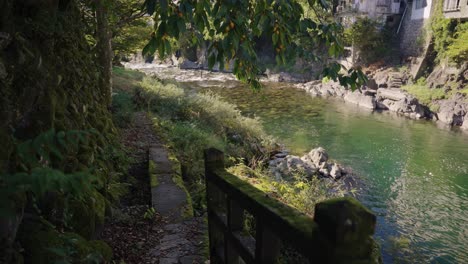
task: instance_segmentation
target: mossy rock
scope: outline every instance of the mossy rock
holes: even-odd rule
[[[39,264],[52,263],[66,260],[72,263],[79,263],[86,262],[90,259],[99,259],[99,262],[109,262],[112,258],[112,249],[103,241],[96,240],[88,241],[77,233],[68,232],[61,233],[54,229],[51,224],[44,220],[37,220],[35,221],[29,221],[24,223],[18,235],[18,240],[24,249],[23,257],[25,263],[35,263]]]

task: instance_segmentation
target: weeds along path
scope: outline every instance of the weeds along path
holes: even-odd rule
[[[169,264],[204,263],[206,224],[202,217],[192,217],[189,213],[186,194],[179,185],[183,183],[175,181],[173,176],[177,165],[171,158],[161,139],[155,132],[151,121],[145,112],[138,112],[133,115],[132,123],[129,127],[122,130],[122,141],[127,148],[132,159],[132,164],[129,171],[131,186],[128,195],[122,198],[120,208],[115,211],[112,218],[103,231],[103,238],[113,249],[115,263],[144,263]]]

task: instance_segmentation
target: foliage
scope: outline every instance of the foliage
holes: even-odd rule
[[[335,197],[341,197],[345,194],[337,185],[331,182],[327,182],[316,177],[308,179],[299,173],[295,174],[290,181],[281,180],[277,180],[259,167],[254,170],[241,163],[240,163],[228,168],[229,172],[247,181],[259,189],[267,193],[271,197],[291,206],[308,215],[313,216],[315,206],[318,202]],[[335,189],[339,191],[332,192],[331,189]]]
[[[168,118],[179,121],[193,121],[210,129],[216,135],[227,138],[237,137],[245,143],[249,142],[253,144],[251,147],[253,152],[256,152],[255,148],[263,142],[267,143],[272,141],[264,132],[258,119],[248,118],[243,116],[236,106],[222,100],[216,95],[212,93],[194,93],[188,94],[182,89],[173,84],[164,84],[156,80],[149,78],[145,78],[141,84],[144,94],[139,95],[140,102],[154,112],[162,115]]]
[[[156,213],[155,209],[153,207],[149,207],[151,208],[148,208],[145,212],[143,216],[144,219],[149,220],[153,219],[155,217]]]
[[[438,88],[434,88],[432,89],[427,87],[424,80],[423,79],[419,79],[416,84],[410,85],[405,85],[401,87],[401,89],[406,91],[417,98],[419,102],[425,105],[431,106],[434,100],[444,99],[447,96],[444,90],[445,89]]]
[[[129,57],[141,51],[142,47],[144,47],[147,41],[148,36],[151,34],[151,28],[148,21],[142,19],[135,22],[128,26],[123,27],[113,38],[112,40],[114,55],[114,63],[118,62],[121,60],[128,60]]]
[[[222,70],[229,61],[234,60],[234,73],[239,80],[249,84],[252,88],[257,89],[261,86],[258,80],[259,70],[255,48],[255,39],[263,35],[271,36],[271,42],[275,48],[277,64],[281,64],[293,58],[297,47],[293,42],[295,35],[307,34],[317,43],[322,43],[327,47],[329,55],[333,57],[339,56],[343,51],[343,46],[340,38],[341,26],[336,23],[319,20],[318,23],[312,19],[303,16],[303,7],[296,1],[250,1],[244,0],[228,2],[211,2],[207,0],[194,2],[190,0],[175,2],[166,1],[146,0],[146,6],[148,14],[152,15],[155,23],[154,31],[148,43],[143,50],[143,54],[153,54],[157,51],[161,58],[173,51],[171,39],[178,39],[188,30],[195,29],[199,32],[207,33],[211,40],[208,50],[208,64],[211,69],[217,62]],[[353,89],[364,82],[363,78],[359,78],[360,70],[350,69],[346,76],[340,73],[341,65],[334,63],[323,73],[346,86],[350,85]],[[329,6],[327,1],[309,0],[308,4],[313,7],[316,14],[320,12],[329,12]],[[213,38],[217,35],[221,38]]]
[[[134,107],[131,95],[129,93],[121,91],[113,95],[112,106],[114,124],[120,127],[126,127],[131,124],[132,116],[134,111]]]
[[[189,93],[173,84],[166,84],[150,78],[145,78],[141,83],[141,89],[136,91],[135,100],[139,106],[155,114],[154,121],[161,130],[157,133],[165,134],[175,151],[178,158],[181,162],[184,179],[188,180],[189,186],[193,199],[195,209],[203,210],[205,202],[203,177],[204,173],[203,150],[210,147],[215,147],[224,151],[227,155],[246,158],[248,160],[264,156],[272,146],[273,140],[265,134],[259,120],[242,116],[241,112],[233,105],[225,102],[213,93]]]
[[[466,23],[461,23],[456,26],[452,41],[448,46],[446,51],[446,55],[449,60],[454,62],[458,64],[461,64],[468,61],[468,23],[464,22]]]
[[[374,62],[384,57],[390,48],[388,44],[390,39],[387,35],[386,28],[380,28],[378,22],[367,17],[364,18],[358,18],[356,22],[350,27],[345,30],[345,39],[348,44],[353,46],[356,50],[358,52],[359,60],[360,61],[366,64]]]
[[[438,1],[430,24],[433,36],[434,49],[437,54],[437,61],[443,61],[448,60],[449,62],[453,62],[460,64],[468,60],[468,44],[466,40],[468,37],[468,23],[466,22],[458,21],[445,18],[443,14],[443,1]]]

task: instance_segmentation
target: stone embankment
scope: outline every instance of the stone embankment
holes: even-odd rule
[[[316,176],[324,178],[331,178],[335,180],[339,179],[349,173],[349,172],[340,165],[329,160],[329,156],[321,146],[317,148],[313,149],[308,153],[301,157],[292,155],[289,155],[287,151],[285,151],[278,153],[270,160],[269,165],[270,172],[277,180],[290,178],[295,174],[302,174],[309,178]]]

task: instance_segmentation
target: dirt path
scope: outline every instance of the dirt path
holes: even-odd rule
[[[122,198],[120,207],[114,211],[112,219],[109,219],[102,233],[102,239],[109,243],[114,252],[114,259],[117,264],[123,261],[127,264],[132,263],[181,264],[205,263],[205,251],[206,224],[202,217],[183,218],[180,208],[186,205],[186,193],[178,186],[174,182],[171,176],[174,168],[167,151],[164,147],[160,137],[155,134],[151,121],[144,112],[139,112],[134,115],[131,125],[122,131],[122,140],[133,160],[129,173],[132,178],[128,181],[132,183],[129,194]],[[157,185],[150,187],[149,166],[149,159],[154,162],[156,172],[158,176]],[[144,216],[151,204],[155,209],[156,213],[154,217],[145,220]]]

